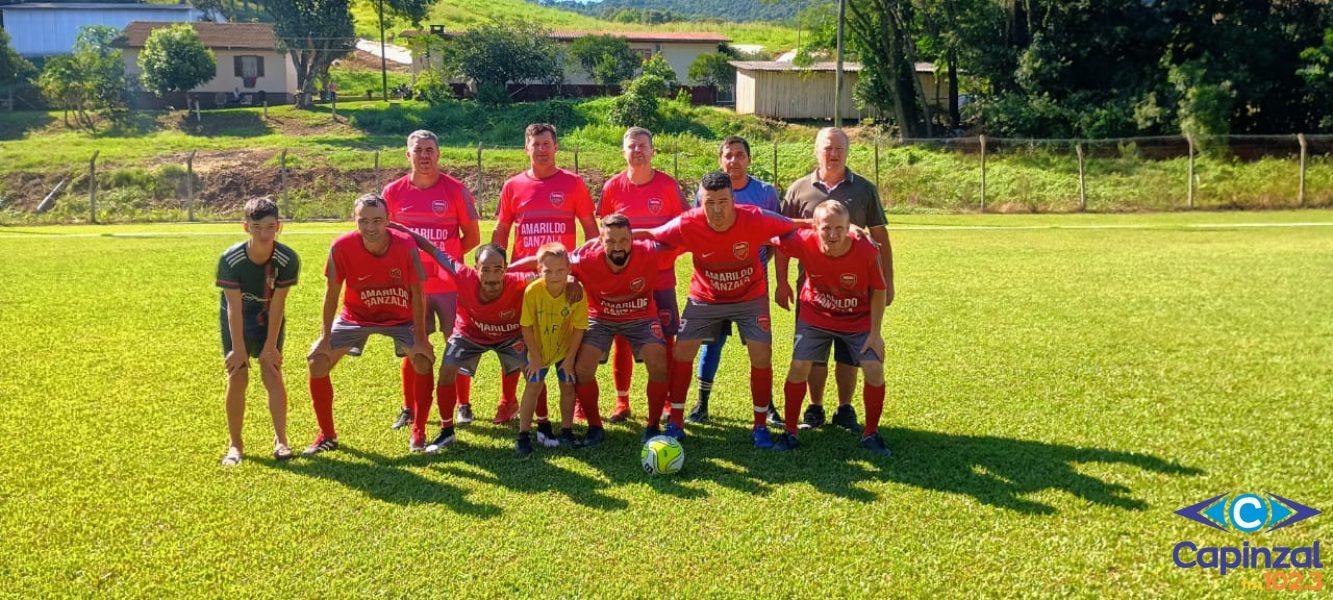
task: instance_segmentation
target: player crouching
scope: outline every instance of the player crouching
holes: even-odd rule
[[[860,446],[884,456],[891,454],[877,430],[886,393],[883,368],[884,348],[881,326],[886,304],[886,287],[877,249],[867,238],[849,236],[850,216],[845,206],[835,199],[820,203],[814,213],[814,230],[799,230],[781,240],[779,250],[800,260],[806,276],[800,291],[791,365],[785,387],[785,432],[774,444],[775,450],[788,451],[798,447],[798,420],[807,388],[807,379],[814,363],[826,360],[833,344],[841,344],[865,374],[865,426]]]
[[[575,398],[574,364],[588,323],[587,301],[583,298],[572,302],[565,296],[570,272],[570,260],[562,243],[555,242],[542,245],[537,252],[540,277],[528,285],[524,293],[520,322],[523,339],[528,351],[528,362],[525,372],[527,381],[520,408],[520,432],[515,446],[519,458],[526,458],[533,452],[531,434],[533,416],[543,391],[550,367],[555,366],[560,393],[560,406],[562,426],[559,438],[560,445],[581,446],[573,434],[573,413]],[[591,427],[588,438],[600,438],[602,434],[599,427]]]

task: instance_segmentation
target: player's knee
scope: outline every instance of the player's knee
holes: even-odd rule
[[[249,369],[238,369],[228,375],[228,387],[231,389],[245,390],[248,386],[249,378]]]
[[[771,368],[771,345],[762,343],[750,342],[747,345],[751,366],[755,368]]]
[[[433,374],[433,364],[431,360],[425,356],[418,354],[411,357],[411,359],[414,371],[420,375]]]
[[[327,356],[323,354],[318,354],[308,358],[307,361],[309,375],[313,378],[327,377],[331,368],[331,364]]]
[[[861,367],[865,375],[867,385],[880,386],[884,385],[884,372],[883,363],[878,361],[862,361]]]
[[[457,365],[441,364],[438,371],[438,381],[442,384],[451,384],[455,383],[459,371]]]
[[[789,368],[788,375],[788,381],[796,383],[804,383],[808,378],[813,364],[809,361],[793,360]]]

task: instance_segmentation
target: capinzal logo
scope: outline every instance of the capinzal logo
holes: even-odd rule
[[[1265,533],[1283,528],[1321,513],[1321,511],[1271,493],[1230,493],[1219,495],[1178,510],[1175,514],[1217,530],[1244,533],[1254,533],[1267,528]],[[1221,576],[1239,568],[1288,569],[1323,569],[1319,540],[1307,546],[1252,546],[1249,541],[1244,541],[1238,546],[1201,546],[1191,541],[1183,541],[1175,545],[1171,556],[1178,567],[1216,570]]]
[[[1267,532],[1282,528],[1317,515],[1320,511],[1274,494],[1232,493],[1219,495],[1176,511],[1175,514],[1219,530],[1252,533],[1268,527]]]

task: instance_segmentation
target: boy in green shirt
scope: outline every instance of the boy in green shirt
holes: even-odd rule
[[[277,204],[269,198],[254,198],[245,204],[243,225],[250,238],[223,251],[218,263],[216,285],[221,288],[220,327],[225,366],[228,376],[226,391],[226,411],[231,444],[221,462],[223,466],[235,466],[241,464],[243,447],[242,432],[251,356],[258,359],[275,431],[274,457],[280,461],[293,457],[286,437],[287,397],[281,371],[286,298],[290,287],[297,283],[300,263],[297,254],[289,247],[275,241],[281,226]]]

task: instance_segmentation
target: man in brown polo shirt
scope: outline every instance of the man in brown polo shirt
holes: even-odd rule
[[[794,182],[787,188],[782,207],[783,214],[794,219],[811,219],[818,205],[828,199],[837,199],[848,208],[852,224],[870,231],[872,240],[878,245],[886,287],[886,305],[892,303],[894,296],[892,253],[884,210],[876,187],[872,182],[848,169],[846,163],[850,143],[845,132],[838,128],[824,128],[818,134],[815,141],[815,154],[819,168]],[[850,403],[857,383],[857,368],[852,357],[854,349],[835,343],[834,352],[836,363],[835,377],[838,389],[839,405],[833,419],[834,424],[853,431],[860,431],[855,411]],[[826,362],[814,364],[808,379],[810,403],[804,414],[801,428],[815,428],[825,424],[825,414],[822,402],[828,374]],[[788,275],[788,257],[779,252],[776,261],[777,288],[775,298],[779,306],[785,309],[792,305],[793,290]]]

